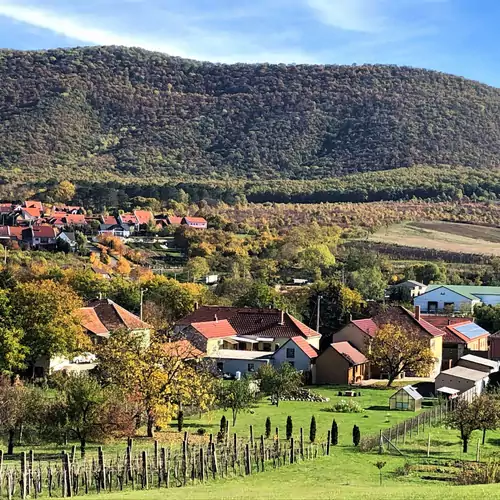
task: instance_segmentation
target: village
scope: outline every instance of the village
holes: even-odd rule
[[[166,474],[172,474],[179,486],[187,485],[191,467],[192,485],[210,469],[214,478],[220,473],[215,462],[205,465],[199,454],[190,467],[188,457],[198,445],[236,471],[239,454],[247,457],[241,464],[243,476],[250,475],[254,466],[262,473],[268,460],[276,467],[332,453],[331,448],[340,443],[343,453],[352,448],[366,454],[406,456],[414,446],[424,447],[422,454],[442,453],[442,444],[431,444],[431,432],[443,432],[453,441],[453,429],[461,431],[454,443],[466,454],[472,454],[469,444],[475,431],[483,431],[482,454],[494,453],[495,447],[485,439],[487,430],[494,437],[500,425],[500,403],[496,393],[500,380],[500,331],[478,325],[475,311],[487,311],[500,303],[500,286],[430,284],[403,278],[388,285],[381,300],[366,300],[335,277],[323,282],[294,266],[297,277],[276,286],[255,280],[245,294],[232,301],[217,292],[232,282],[228,274],[214,275],[211,267],[203,266],[196,275],[190,262],[201,258],[186,247],[188,278],[182,282],[147,265],[134,245],[153,238],[168,246],[174,232],[180,240],[190,230],[197,245],[201,234],[219,234],[203,216],[177,216],[140,209],[113,214],[88,214],[84,206],[48,205],[35,201],[1,204],[0,243],[4,249],[0,297],[2,319],[0,361],[3,377],[0,384],[0,431],[6,442],[5,458],[8,464],[48,446],[72,446],[71,465],[63,463],[59,480],[62,496],[71,496],[79,486],[98,492],[103,486],[102,445],[117,448],[126,436],[129,480],[148,489],[148,481],[169,484]],[[27,478],[10,467],[0,475],[0,487],[21,481],[21,498],[28,498],[30,488],[42,491],[45,473],[40,468],[38,484],[32,469]],[[145,439],[142,445],[154,458],[149,481],[141,470],[147,461],[143,454],[136,466],[131,465],[132,438]],[[173,446],[182,434],[183,452],[176,456],[182,468],[160,460],[165,446]],[[97,479],[87,483],[75,472],[88,466]],[[255,447],[255,433],[267,414],[260,450]],[[302,314],[290,299],[294,297],[310,297]],[[293,422],[300,426],[300,444],[295,449]],[[108,472],[119,477],[120,457]],[[428,426],[428,442],[422,446],[420,432]],[[77,466],[76,447],[80,448],[81,463]],[[250,449],[244,436],[250,428]],[[92,466],[86,457],[98,454]],[[234,444],[227,438],[234,429]]]

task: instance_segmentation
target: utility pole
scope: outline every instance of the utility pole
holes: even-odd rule
[[[317,318],[316,329],[317,333],[319,333],[320,325],[320,306],[323,296],[318,296],[317,309]]]

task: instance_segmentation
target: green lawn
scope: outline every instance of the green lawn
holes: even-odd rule
[[[388,410],[388,399],[393,391],[380,389],[361,389],[362,397],[352,399],[361,403],[366,412],[355,414],[332,413],[326,411],[334,402],[344,398],[337,396],[339,387],[314,389],[331,400],[327,403],[295,402],[282,402],[277,408],[264,399],[249,413],[239,414],[235,428],[229,428],[243,438],[247,437],[252,424],[256,438],[264,433],[266,416],[271,417],[273,430],[278,425],[283,438],[287,416],[292,415],[295,436],[299,435],[299,428],[303,427],[305,436],[309,436],[309,423],[312,415],[316,416],[318,441],[323,441],[334,417],[339,425],[339,446],[331,448],[331,456],[286,466],[274,471],[269,464],[265,473],[255,473],[249,477],[238,477],[180,488],[140,491],[116,492],[99,496],[111,499],[135,499],[154,500],[162,498],[176,499],[233,498],[248,499],[252,498],[379,499],[438,499],[449,498],[472,499],[500,497],[500,485],[491,485],[467,487],[455,486],[445,482],[425,479],[425,474],[415,472],[409,475],[401,475],[398,471],[405,463],[438,465],[457,459],[474,460],[476,456],[476,445],[482,434],[477,430],[472,437],[469,454],[463,456],[457,431],[442,427],[426,429],[399,445],[406,457],[389,454],[361,453],[352,446],[352,425],[360,426],[362,436],[371,434],[414,415],[410,412]],[[185,428],[190,432],[192,441],[207,441],[209,433],[217,432],[222,411],[216,411],[199,417],[187,418]],[[489,432],[486,447],[481,447],[481,457],[487,458],[499,453],[500,432]],[[176,421],[171,426],[156,436],[163,445],[179,443],[182,435],[176,431]],[[125,442],[115,442],[104,445],[106,456],[111,459],[125,450]],[[145,438],[135,438],[135,451],[152,450],[153,442]],[[57,455],[62,450],[61,445],[35,449],[35,454],[46,453]],[[379,472],[374,464],[380,460],[387,462],[383,470],[383,485],[379,486]],[[89,445],[88,458],[95,456],[97,445]],[[427,445],[429,433],[431,437],[430,456],[427,460]],[[205,429],[205,436],[197,436],[197,429]]]

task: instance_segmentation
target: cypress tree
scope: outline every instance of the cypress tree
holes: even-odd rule
[[[333,419],[331,429],[331,445],[335,446],[336,445],[338,444],[338,426],[335,419]]]
[[[271,435],[271,421],[270,417],[268,417],[266,418],[265,427],[265,435],[266,439],[269,439]]]
[[[309,437],[311,443],[314,443],[316,438],[316,421],[315,416],[312,416],[310,424],[310,428]]]
[[[227,422],[227,420],[224,414],[221,418],[220,423],[220,432],[223,436],[226,432]]]
[[[356,425],[354,425],[353,430],[353,442],[354,446],[358,446],[360,441],[360,430],[358,426]]]
[[[177,422],[178,432],[182,432],[183,428],[183,412],[181,409],[178,413],[178,417]]]
[[[290,416],[287,417],[286,428],[286,439],[289,440],[290,440],[293,434],[293,426],[292,417]]]

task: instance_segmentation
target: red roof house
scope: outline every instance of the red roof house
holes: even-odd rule
[[[182,221],[182,224],[184,224],[190,227],[197,228],[206,229],[207,227],[207,220],[201,217],[184,217]]]
[[[152,213],[150,211],[146,210],[134,210],[133,214],[136,218],[139,225],[146,225],[151,222],[149,221],[154,221],[154,217]]]

